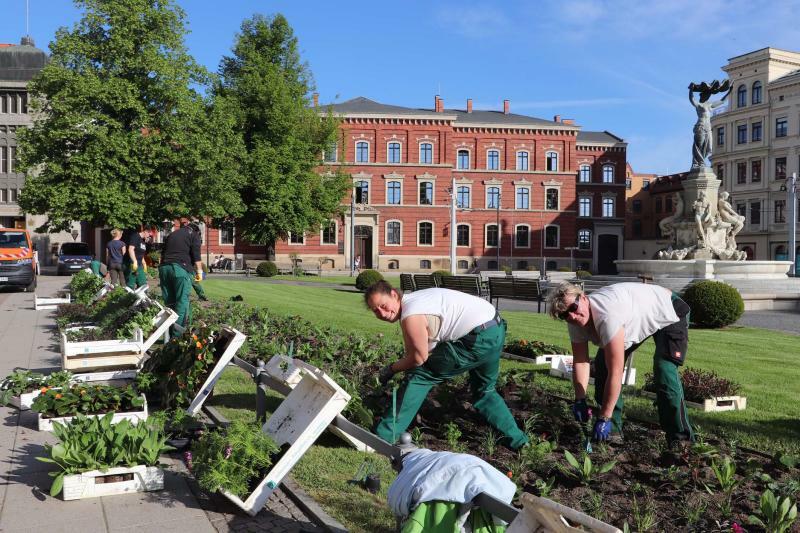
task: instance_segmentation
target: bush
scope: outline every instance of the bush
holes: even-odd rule
[[[585,270],[578,270],[576,273],[576,277],[580,279],[584,278],[588,278],[592,276],[592,272]]]
[[[557,270],[559,272],[571,272],[571,271],[570,267],[562,266],[563,267],[558,267]]]
[[[432,273],[433,276],[436,281],[438,287],[443,285],[442,280],[443,277],[448,277],[452,275],[450,271],[446,270],[438,270]]]
[[[272,277],[278,274],[278,270],[275,264],[271,261],[264,261],[259,263],[256,269],[257,275],[261,277]]]
[[[743,300],[736,288],[721,282],[713,281],[702,281],[692,285],[685,291],[684,298],[691,309],[691,322],[699,327],[720,328],[735,323],[742,315],[744,311],[744,305]]]
[[[384,279],[382,275],[378,271],[370,269],[363,270],[357,277],[355,284],[357,289],[364,291],[372,285],[379,281]]]

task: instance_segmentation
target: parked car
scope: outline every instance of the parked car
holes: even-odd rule
[[[66,242],[61,244],[58,254],[58,259],[57,274],[60,275],[70,274],[89,267],[93,258],[88,244],[83,242]]]
[[[38,265],[29,232],[23,229],[0,228],[0,286],[10,286],[21,287],[29,292],[36,288],[37,278],[36,274]]]

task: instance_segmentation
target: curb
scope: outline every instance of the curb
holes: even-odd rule
[[[304,513],[328,532],[333,533],[349,533],[346,528],[323,510],[293,479],[287,475],[280,484],[283,491]]]

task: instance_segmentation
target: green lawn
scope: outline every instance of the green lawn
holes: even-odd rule
[[[702,428],[738,440],[740,444],[768,451],[785,448],[800,453],[800,405],[796,398],[800,381],[800,337],[767,330],[751,328],[731,328],[723,330],[691,330],[687,365],[717,372],[742,384],[742,394],[747,396],[747,410],[740,412],[706,413],[690,410],[691,421]],[[360,294],[329,287],[297,286],[211,279],[205,285],[208,296],[224,299],[240,293],[247,303],[267,307],[275,312],[300,316],[308,320],[349,330],[400,336],[398,325],[379,321],[364,307]],[[334,516],[355,531],[390,531],[392,521],[387,508],[378,504],[366,492],[341,484],[354,474],[364,455],[333,440],[323,442],[306,455],[294,472],[295,477]],[[566,326],[545,315],[527,312],[504,312],[500,309],[509,324],[509,337],[534,339],[569,347]],[[214,403],[222,407],[223,414],[232,418],[253,416],[254,388],[248,375],[230,368],[215,392]],[[637,397],[635,390],[626,390],[626,413],[656,421],[656,415],[651,400]],[[644,374],[651,370],[654,345],[650,340],[636,352],[637,388],[644,384]],[[566,395],[571,395],[571,383],[551,377],[543,368],[536,375],[537,384],[542,388]],[[503,361],[503,369],[532,366],[511,361]]]
[[[351,277],[346,275],[332,276],[326,276],[306,275],[302,276],[282,275],[277,275],[269,279],[281,280],[300,281],[314,283],[336,283],[344,285],[353,286],[355,285],[355,277]],[[394,286],[399,285],[399,276],[387,276],[384,278]]]

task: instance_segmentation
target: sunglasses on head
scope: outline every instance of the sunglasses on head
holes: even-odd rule
[[[580,297],[577,297],[573,303],[569,306],[562,312],[557,315],[560,320],[566,320],[569,314],[577,311],[579,307],[579,301]]]

